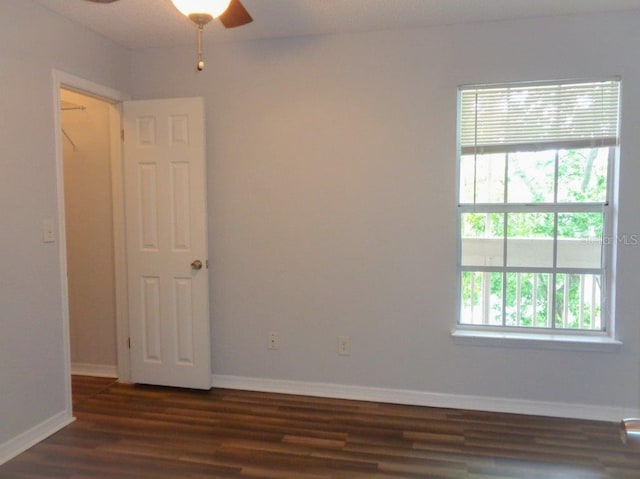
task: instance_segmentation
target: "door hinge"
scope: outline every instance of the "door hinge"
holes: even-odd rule
[[[209,260],[206,260],[205,264],[206,262],[206,269],[209,269]]]
[[[124,129],[121,129],[121,139],[123,142],[125,138],[125,134]]]
[[[128,348],[131,349],[131,339],[129,336],[128,341]]]

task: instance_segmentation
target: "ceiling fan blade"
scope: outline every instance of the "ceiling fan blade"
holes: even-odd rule
[[[118,0],[85,0],[87,1],[95,3],[112,3]]]
[[[253,21],[253,19],[246,9],[239,0],[232,0],[225,12],[218,17],[222,24],[227,28],[233,28],[247,24]]]

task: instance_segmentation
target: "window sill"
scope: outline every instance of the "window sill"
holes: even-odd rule
[[[537,349],[547,349],[569,351],[606,352],[616,352],[622,347],[622,342],[606,336],[586,336],[574,335],[493,331],[485,331],[456,329],[450,333],[455,344],[466,345],[520,348]]]

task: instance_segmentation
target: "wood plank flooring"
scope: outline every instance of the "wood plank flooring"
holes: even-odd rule
[[[204,392],[145,386],[121,385],[105,379],[76,377],[73,381],[76,422],[0,468],[0,479],[45,479],[117,478],[122,479],[210,478],[299,479],[406,479],[427,478],[500,479],[640,479],[640,453],[621,445],[617,424],[396,405],[216,389]]]

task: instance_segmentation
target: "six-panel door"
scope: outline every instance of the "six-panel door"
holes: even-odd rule
[[[129,319],[131,343],[131,376],[133,382],[191,388],[209,389],[211,380],[210,325],[208,295],[205,149],[203,100],[198,98],[124,102],[124,127],[125,197],[127,244]],[[198,261],[205,266],[198,270]]]

